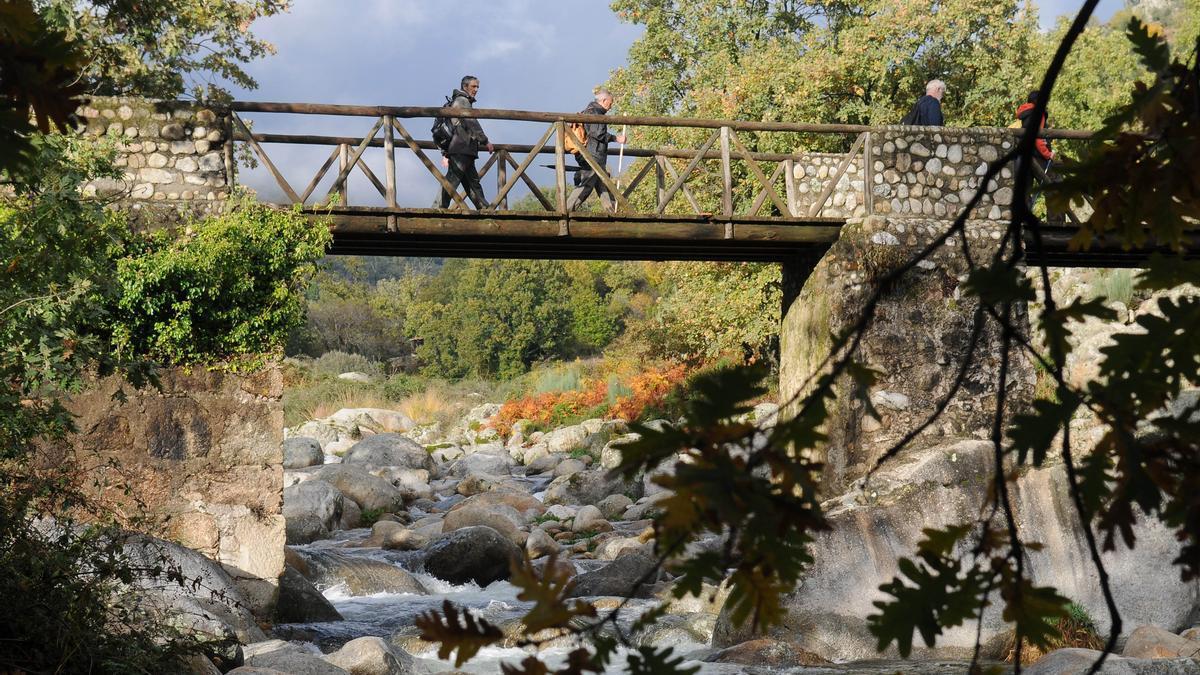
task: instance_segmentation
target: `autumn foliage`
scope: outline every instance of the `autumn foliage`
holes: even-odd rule
[[[655,413],[662,413],[672,396],[679,393],[681,386],[692,371],[687,364],[666,364],[652,367],[620,381],[619,387],[614,387],[612,379],[584,379],[576,390],[555,391],[529,395],[506,402],[490,424],[507,437],[516,421],[529,419],[536,428],[550,428],[573,420],[593,417],[613,419],[638,420]]]

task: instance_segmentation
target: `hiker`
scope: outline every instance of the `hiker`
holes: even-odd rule
[[[1056,182],[1056,178],[1051,169],[1051,162],[1054,156],[1049,139],[1039,137],[1035,142],[1033,160],[1035,165],[1040,169],[1040,173],[1035,171],[1035,178],[1042,184]],[[1015,128],[1030,129],[1032,116],[1039,98],[1039,90],[1034,90],[1029,93],[1026,102],[1020,105],[1016,111],[1016,119],[1010,127]],[[1064,214],[1058,213],[1051,209],[1048,200],[1046,206],[1046,222],[1061,222],[1064,218]],[[1046,127],[1048,122],[1048,114],[1044,111],[1037,123],[1035,133]],[[1036,196],[1035,192],[1031,191],[1029,197],[1029,205],[1031,209]]]
[[[583,158],[579,152],[574,153],[579,169],[575,174],[574,183],[577,187],[572,192],[567,201],[567,210],[571,211],[579,206],[595,191],[599,194],[602,205],[610,211],[613,205],[612,198],[600,179]],[[600,168],[607,171],[608,144],[612,142],[626,143],[626,136],[610,134],[606,123],[583,124],[586,135],[584,139],[586,150]],[[614,103],[612,94],[604,89],[599,89],[594,99],[580,114],[604,115],[611,109]]]
[[[945,123],[941,107],[941,101],[946,89],[945,83],[937,78],[928,82],[926,86],[926,93],[918,99],[911,110],[901,121],[901,125],[922,126],[941,126]]]
[[[479,210],[489,206],[482,189],[479,175],[475,165],[481,146],[493,153],[493,147],[477,119],[469,118],[449,118],[453,129],[447,146],[443,151],[442,166],[448,169],[446,177],[451,186],[455,188],[461,183],[470,199]],[[453,90],[449,107],[471,110],[479,87],[479,78],[467,74],[462,78],[459,89]],[[441,208],[449,208],[452,196],[443,188],[440,199]]]

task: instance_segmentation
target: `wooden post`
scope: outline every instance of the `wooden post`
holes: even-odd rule
[[[726,218],[732,218],[733,213],[732,196],[732,181],[730,151],[730,128],[723,125],[720,129],[720,145],[722,178],[723,182],[722,197],[722,215]],[[732,222],[726,222],[725,238],[732,238]]]
[[[788,215],[794,217],[798,215],[797,200],[797,195],[795,179],[795,163],[793,159],[784,160],[785,182],[785,187],[788,209]]]
[[[223,157],[225,166],[227,187],[231,192],[236,183],[236,164],[234,150],[234,130],[232,116],[233,112],[227,110],[227,114],[223,119],[223,128],[226,136],[223,151]]]
[[[665,158],[658,156],[654,156],[655,166],[656,188],[656,203],[662,203],[666,188],[665,181],[665,173],[663,165]]]
[[[569,235],[568,222],[565,168],[565,141],[566,125],[561,119],[555,124],[556,143],[555,147],[556,197],[557,209],[562,217],[560,224],[560,236]]]
[[[339,145],[339,175],[349,174],[346,169],[349,163],[349,146],[343,143]],[[334,189],[339,191],[339,200],[341,205],[348,205],[348,193],[347,188],[348,180],[344,179],[334,185]]]
[[[385,115],[383,122],[384,130],[385,171],[386,191],[385,197],[388,207],[396,208],[396,178],[394,136],[394,129],[391,115]],[[387,227],[389,232],[394,232],[396,228],[396,218],[394,214],[388,216]]]
[[[874,195],[873,191],[874,183],[873,150],[873,140],[871,132],[864,132],[863,163],[863,169],[862,173],[864,188],[864,192],[863,196],[865,215],[871,217],[874,213]]]
[[[507,182],[507,171],[508,167],[507,156],[507,151],[503,149],[498,149],[497,152],[499,155],[497,163],[497,192],[499,193]],[[507,195],[500,203],[498,207],[502,210],[508,210],[508,204]]]

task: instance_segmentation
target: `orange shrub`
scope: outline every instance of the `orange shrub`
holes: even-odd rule
[[[536,428],[547,429],[589,417],[616,418],[636,420],[649,410],[661,409],[669,397],[690,373],[686,364],[666,364],[650,368],[630,378],[624,385],[631,393],[611,399],[608,384],[606,379],[585,380],[580,390],[543,393],[510,400],[503,404],[500,411],[491,421],[491,425],[505,437],[511,434],[513,424],[519,420],[530,420]]]

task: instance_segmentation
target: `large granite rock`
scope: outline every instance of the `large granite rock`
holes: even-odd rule
[[[284,489],[284,501],[283,512],[286,523],[286,543],[291,544],[305,544],[323,538],[338,528],[343,517],[344,504],[345,498],[337,488],[322,480],[308,480]]]
[[[307,437],[291,437],[284,440],[283,451],[283,469],[298,469],[323,464],[324,456],[320,442],[316,439]]]
[[[432,473],[436,469],[432,458],[422,445],[407,437],[396,433],[380,433],[369,436],[352,446],[344,455],[342,461],[348,464],[365,464],[383,467],[401,467],[413,469],[424,469]]]
[[[412,574],[396,565],[364,555],[355,555],[334,550],[289,549],[290,564],[319,588],[327,588],[337,585],[343,585],[347,593],[353,596],[371,595],[379,593],[426,595],[426,589]]]
[[[606,470],[589,470],[555,478],[547,488],[544,500],[545,504],[594,505],[614,494],[623,494],[633,500],[641,498],[645,489],[639,480],[626,481],[618,477],[610,477]]]
[[[323,595],[314,587],[312,583],[293,567],[287,566],[283,575],[280,579],[280,593],[275,612],[275,620],[280,623],[302,623],[339,621],[344,618]]]
[[[353,675],[409,675],[415,672],[415,661],[413,657],[402,650],[394,648],[386,641],[378,637],[362,637],[347,642],[341,649],[323,657],[330,663],[343,669]]]
[[[482,587],[499,580],[508,579],[511,561],[522,558],[521,549],[501,533],[487,526],[473,526],[456,530],[433,541],[425,549],[425,570],[432,575],[455,584],[475,583]]]
[[[1200,675],[1200,663],[1193,659],[1183,658],[1156,660],[1130,658],[1116,655],[1109,655],[1099,673],[1103,675]],[[1086,675],[1100,656],[1100,652],[1095,650],[1074,648],[1054,650],[1024,670],[1027,675]]]
[[[343,495],[356,503],[362,510],[385,511],[399,511],[403,509],[404,499],[404,492],[393,485],[391,481],[373,474],[360,464],[329,464],[314,471],[313,477],[328,482],[338,489]]]
[[[582,574],[575,578],[575,584],[567,597],[606,596],[635,597],[650,597],[653,585],[658,580],[658,576],[654,571],[656,561],[654,557],[642,551],[631,551],[600,569]],[[645,581],[640,587],[634,588],[639,581]]]
[[[349,675],[349,672],[323,659],[319,652],[309,651],[297,645],[281,640],[267,640],[245,646],[245,663],[248,668],[272,670],[293,675]],[[241,672],[253,672],[243,667]]]
[[[871,479],[869,486],[825,503],[832,531],[818,534],[810,550],[814,559],[799,588],[786,602],[788,613],[783,625],[770,631],[772,636],[793,641],[806,650],[836,661],[878,658],[875,639],[866,629],[866,617],[877,611],[872,602],[886,598],[877,588],[897,575],[897,559],[913,555],[924,528],[938,528],[975,519],[988,491],[993,460],[989,442],[964,441],[903,453]],[[1037,585],[1052,585],[1095,617],[1101,635],[1108,629],[1108,617],[1070,500],[1062,467],[1025,471],[1012,487],[1012,502],[1024,541],[1041,542],[1042,551],[1029,551],[1026,569]],[[1126,630],[1146,623],[1178,630],[1191,625],[1200,604],[1200,587],[1179,581],[1179,571],[1170,565],[1180,547],[1171,531],[1152,520],[1136,526],[1137,545],[1134,550],[1119,549],[1102,555]],[[970,658],[976,635],[973,624],[947,630],[930,652],[919,641],[913,652],[923,657]],[[734,628],[724,609],[714,633],[713,646],[727,647],[754,637],[744,628]],[[999,612],[988,612],[980,634],[996,657],[1009,627],[1001,621]]]

